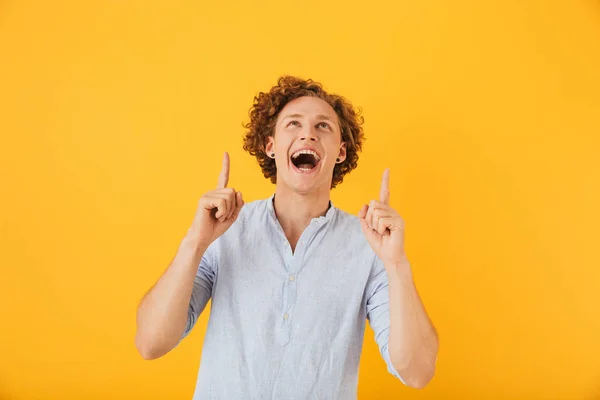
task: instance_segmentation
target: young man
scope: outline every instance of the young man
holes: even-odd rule
[[[211,307],[194,399],[356,399],[358,368],[367,318],[389,372],[411,387],[422,388],[433,378],[438,348],[437,335],[418,296],[403,245],[404,221],[389,204],[389,170],[384,171],[379,200],[364,205],[356,217],[336,208],[330,201],[330,191],[356,166],[363,139],[362,120],[344,98],[328,93],[316,82],[283,76],[271,90],[256,97],[251,112],[243,147],[257,158],[265,176],[276,183],[275,193],[268,199],[244,204],[241,193],[228,187],[229,157],[225,154],[217,188],[201,197],[196,215],[171,264],[143,299],[138,309],[136,347],[146,360],[160,357],[175,347],[190,331],[209,300]]]

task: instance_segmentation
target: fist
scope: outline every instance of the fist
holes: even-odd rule
[[[227,187],[229,176],[229,172],[230,162],[228,153],[224,153],[221,172],[218,179],[217,188],[206,193],[200,198],[194,220],[188,232],[194,239],[205,246],[209,245],[226,231],[235,222],[244,203],[241,193],[232,188]]]
[[[386,267],[397,265],[406,261],[406,256],[404,250],[404,222],[401,216],[389,204],[390,191],[389,190],[389,169],[386,169],[383,175],[380,192],[380,201],[372,200],[369,204],[365,204],[360,211],[358,215],[361,223],[362,230],[368,242],[376,254],[383,262]]]

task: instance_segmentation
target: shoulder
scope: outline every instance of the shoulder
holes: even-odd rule
[[[336,209],[335,215],[332,224],[333,232],[337,242],[353,257],[362,261],[362,263],[372,263],[375,254],[368,242],[363,232],[359,217],[349,213],[341,209]]]
[[[263,222],[268,213],[268,199],[260,199],[245,203],[240,211],[236,220],[224,233],[213,241],[207,250],[207,255],[216,257],[224,251],[231,251],[232,248],[238,248],[243,239],[254,234],[264,226]]]
[[[238,224],[242,221],[248,221],[266,214],[268,211],[268,203],[271,199],[258,199],[245,203],[242,208],[234,225]]]
[[[221,236],[222,240],[230,240],[237,241],[240,236],[251,234],[265,226],[268,219],[270,210],[269,203],[270,199],[260,199],[251,201],[245,203],[240,211],[236,220],[228,230]]]
[[[344,238],[344,243],[348,248],[352,248],[357,253],[354,253],[370,265],[375,273],[377,273],[383,270],[383,264],[372,249],[363,232],[360,218],[356,215],[351,214],[341,209],[336,209],[335,227],[337,234]]]
[[[334,220],[335,229],[340,232],[344,232],[346,237],[351,238],[355,240],[362,241],[366,244],[366,239],[364,236],[360,222],[360,220],[357,215],[351,214],[341,209],[337,208],[335,215],[335,222]]]

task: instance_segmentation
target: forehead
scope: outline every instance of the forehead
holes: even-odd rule
[[[297,98],[287,103],[281,111],[279,115],[279,119],[284,118],[288,115],[299,114],[305,117],[315,117],[321,115],[328,117],[333,120],[338,121],[337,113],[335,111],[327,102],[317,97],[303,96],[304,97]]]

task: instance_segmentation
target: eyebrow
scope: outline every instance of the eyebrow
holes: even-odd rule
[[[326,120],[330,121],[335,122],[334,119],[326,115],[320,114],[316,116],[316,118],[322,120]],[[288,119],[291,118],[300,118],[304,115],[297,113],[293,114],[290,114],[283,117],[282,120]]]

